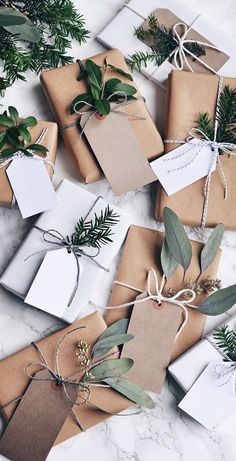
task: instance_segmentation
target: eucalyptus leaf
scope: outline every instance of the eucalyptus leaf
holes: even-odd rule
[[[26,117],[23,121],[22,125],[26,126],[27,127],[32,127],[37,125],[37,119],[33,116],[28,116],[30,117]]]
[[[166,239],[164,239],[161,251],[161,264],[163,272],[165,275],[167,279],[169,279],[178,267],[178,263],[174,258],[171,253],[168,246]]]
[[[101,90],[102,88],[102,84],[103,80],[102,73],[100,67],[91,60],[87,59],[89,60],[86,60],[85,67],[87,73],[88,79],[90,84],[94,85],[96,88]]]
[[[18,18],[24,19],[23,23],[19,25],[14,25],[4,26],[4,29],[8,31],[10,34],[17,35],[17,39],[27,41],[33,43],[37,43],[39,42],[41,37],[39,32],[32,22],[30,21],[28,17],[19,11],[11,8],[8,9],[12,11],[10,12],[9,10],[8,14]]]
[[[192,249],[187,235],[182,224],[179,219],[177,215],[169,208],[165,207],[163,213],[163,218],[165,227],[166,239],[168,247],[171,253],[174,258],[183,268],[185,273],[186,272],[190,264],[192,256]]]
[[[137,92],[136,88],[131,85],[124,83],[119,83],[115,86],[114,90],[117,92],[119,92],[126,95],[127,96],[132,96]]]
[[[109,337],[112,336],[119,334],[123,334],[126,333],[128,327],[129,321],[130,320],[125,318],[120,320],[119,320],[114,323],[108,327],[107,328],[102,335],[100,335],[97,342]]]
[[[100,115],[104,115],[105,116],[109,114],[111,109],[110,103],[106,100],[104,99],[100,99],[102,100],[96,100],[94,104],[96,109]]]
[[[107,67],[108,68],[127,78],[132,81],[133,81],[133,77],[131,76],[132,75],[126,72],[122,69],[114,66],[108,63],[106,63]]]
[[[9,106],[8,109],[9,113],[15,124],[16,124],[17,121],[19,117],[19,114],[16,108],[12,106]]]
[[[121,83],[121,80],[116,78],[112,78],[105,83],[104,91],[104,95],[108,95],[108,96],[114,92],[117,84]]]
[[[119,377],[126,373],[133,365],[133,360],[129,358],[120,358],[122,359],[109,360],[105,360],[97,365],[90,369],[90,373],[92,374],[93,378],[90,377],[86,379],[86,375],[85,377],[85,381],[87,380],[95,382],[99,382],[104,381],[104,379],[115,377]]]
[[[26,16],[20,13],[16,10],[12,8],[5,7],[1,7],[0,10],[0,26],[5,27],[5,26],[20,25],[24,24],[27,20]]]
[[[221,244],[224,233],[224,228],[223,224],[220,224],[216,226],[216,227],[211,233],[208,239],[201,252],[200,260],[201,272],[204,272],[206,269],[213,261]]]
[[[84,107],[85,103],[89,103],[90,104],[92,103],[93,99],[91,95],[87,93],[83,93],[78,96],[73,100],[71,105],[70,108],[70,114],[76,113],[74,112],[80,110]]]
[[[5,114],[0,114],[0,125],[7,127],[10,127],[14,126],[14,122],[12,121],[10,117],[9,117]]]
[[[236,302],[236,285],[233,285],[226,288],[218,290],[211,295],[207,298],[198,306],[197,310],[202,313],[208,315],[213,316],[221,314],[225,312],[233,306]]]
[[[104,379],[104,382],[117,391],[135,403],[139,404],[146,408],[151,409],[155,407],[155,404],[151,397],[138,386],[130,381],[126,379],[121,377],[116,377],[118,378],[110,378]]]
[[[131,334],[118,334],[105,338],[99,341],[94,345],[93,350],[93,355],[94,357],[98,357],[106,354],[115,346],[121,345],[126,343],[134,338],[135,337]]]

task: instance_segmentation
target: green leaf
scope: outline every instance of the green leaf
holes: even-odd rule
[[[115,90],[116,85],[120,83],[122,83],[120,79],[114,78],[113,78],[109,80],[105,83],[104,91],[104,95],[108,95],[112,94]]]
[[[16,25],[21,25],[25,23],[26,23],[27,19],[24,15],[19,14],[18,11],[11,8],[7,8],[4,7],[0,8],[0,26],[2,27]]]
[[[42,152],[46,152],[44,153],[48,152],[48,148],[40,144],[32,144],[26,147],[28,148],[26,149],[30,150]]]
[[[155,407],[155,403],[147,393],[143,391],[140,387],[126,379],[124,378],[119,377],[115,378],[110,378],[104,379],[104,382],[117,391],[135,403],[139,404],[146,408],[151,409]]]
[[[22,150],[27,157],[33,157],[33,154],[26,149],[22,149]]]
[[[23,125],[18,125],[18,129],[20,134],[23,138],[25,141],[30,142],[32,138],[30,133],[27,128]]]
[[[17,121],[19,117],[19,114],[16,108],[12,106],[9,106],[8,109],[9,113],[15,124],[16,124]]]
[[[106,354],[115,346],[122,345],[133,339],[135,337],[131,334],[117,334],[101,340],[96,343],[93,349],[93,356],[96,357],[102,356]]]
[[[108,68],[127,78],[132,81],[133,81],[133,77],[128,73],[126,72],[122,69],[114,66],[108,63],[106,63],[107,68]]]
[[[73,100],[71,105],[70,108],[70,114],[76,113],[75,112],[75,108],[76,110],[76,111],[80,111],[84,106],[86,102],[87,103],[91,104],[93,100],[90,94],[88,93],[83,93],[78,96]]]
[[[102,340],[111,336],[113,336],[119,334],[123,334],[127,332],[127,330],[129,323],[129,319],[124,318],[124,319],[119,320],[114,323],[108,327],[107,328],[104,333],[102,333],[98,339],[98,341]]]
[[[204,314],[213,316],[221,314],[225,312],[233,306],[236,302],[236,285],[233,285],[226,288],[217,291],[211,295],[202,303],[198,306],[197,310]]]
[[[31,127],[36,126],[38,122],[37,123],[37,119],[33,116],[28,116],[30,117],[25,118],[22,123],[22,125],[24,125],[26,127]]]
[[[123,358],[119,359],[111,360],[106,360],[101,363],[97,365],[96,365],[89,370],[90,372],[93,376],[93,378],[89,377],[87,380],[95,382],[99,382],[104,381],[104,379],[115,377],[119,377],[126,373],[133,365],[133,360],[128,358]],[[85,377],[85,382],[86,380],[86,375]]]
[[[24,23],[20,25],[14,25],[4,26],[4,29],[8,31],[10,33],[16,35],[19,40],[22,40],[27,41],[33,43],[37,43],[39,42],[41,37],[39,32],[32,22],[30,21],[28,17],[19,11],[15,10],[16,9],[9,8],[10,11],[7,13],[15,17],[23,19],[24,19]]]
[[[165,239],[162,246],[161,253],[161,264],[163,272],[165,275],[167,279],[169,279],[178,267],[178,263],[174,258],[171,253],[167,244],[167,243],[166,239]]]
[[[131,85],[123,83],[119,83],[115,86],[114,90],[117,92],[120,92],[122,95],[122,93],[126,95],[127,96],[132,96],[137,92],[136,88]]]
[[[8,127],[10,127],[14,126],[14,123],[12,119],[11,121],[11,118],[4,114],[1,114],[0,117],[0,125]]]
[[[187,235],[182,224],[179,219],[177,215],[169,208],[165,207],[163,213],[163,218],[165,227],[166,237],[167,244],[170,251],[175,260],[182,266],[185,273],[190,265],[192,254],[192,249]]]
[[[18,149],[14,148],[8,148],[4,150],[1,153],[1,157],[8,158],[6,157],[10,157],[15,153],[16,153]]]
[[[6,139],[8,143],[16,147],[21,147],[21,144],[19,139],[18,138],[19,134],[18,130],[14,130],[14,128],[11,128],[6,131]]]
[[[100,99],[102,100],[96,100],[94,104],[97,110],[100,115],[105,115],[105,116],[109,114],[111,109],[110,103],[106,100],[104,99]]]
[[[101,95],[101,91],[102,93],[101,89],[99,89],[95,86],[91,84],[90,85],[90,90],[93,98],[96,100],[100,99]]]
[[[6,133],[5,131],[1,133],[0,134],[0,149],[3,147],[6,142]]]
[[[89,83],[93,85],[99,90],[101,90],[103,81],[102,74],[100,67],[91,60],[88,59],[85,64],[85,68],[87,73]]]
[[[221,244],[224,233],[224,228],[223,224],[220,224],[216,226],[216,227],[212,232],[209,237],[201,252],[200,260],[201,272],[201,273],[205,271],[208,266],[212,263]]]

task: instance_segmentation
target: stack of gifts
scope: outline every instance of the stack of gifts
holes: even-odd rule
[[[0,453],[15,461],[44,461],[53,446],[124,410],[131,415],[136,414],[135,403],[152,411],[155,405],[148,392],[161,393],[168,370],[186,394],[178,406],[208,429],[214,428],[232,412],[235,396],[236,344],[235,317],[204,338],[203,333],[207,316],[217,316],[230,310],[236,302],[236,284],[223,288],[218,276],[224,229],[236,230],[234,215],[236,159],[236,93],[235,46],[217,28],[179,1],[131,0],[99,35],[98,40],[112,49],[82,61],[42,72],[41,84],[57,122],[38,121],[32,115],[23,119],[12,105],[0,115],[0,204],[10,207],[17,203],[23,218],[39,214],[31,229],[0,277],[1,287],[21,299],[24,303],[65,321],[69,326],[0,361],[0,404],[7,426],[0,442]],[[58,126],[67,149],[76,163],[79,178],[87,185],[106,177],[114,193],[120,195],[156,181],[157,189],[155,218],[164,223],[164,232],[134,225],[130,217],[115,205],[64,178],[55,192],[52,182],[56,155]],[[125,59],[166,90],[166,127],[163,141],[147,108],[144,95],[139,92]],[[99,307],[104,309],[104,318],[96,311],[81,319],[81,311],[86,309],[93,296],[100,288],[104,274],[109,271],[123,244],[122,253],[108,303]],[[213,229],[201,243],[189,239],[183,224]]]

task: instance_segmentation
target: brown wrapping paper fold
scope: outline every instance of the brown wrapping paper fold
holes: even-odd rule
[[[79,94],[86,92],[86,85],[83,80],[79,81],[77,79],[79,75],[79,67],[77,63],[46,71],[41,74],[41,81],[50,105],[57,118],[60,128],[69,123],[75,122],[78,118],[78,114],[69,115],[69,108],[74,98]],[[133,129],[138,142],[145,157],[149,160],[154,160],[163,150],[163,144],[161,138],[144,102],[141,98],[133,104],[123,108],[124,112],[133,113],[145,119],[143,120],[130,116],[128,118]],[[75,126],[63,130],[62,135],[66,145],[71,152],[74,158],[82,179],[87,183],[95,182],[103,177],[102,171],[98,163],[94,154],[85,138],[80,139],[80,130],[79,126]],[[117,50],[111,50],[90,58],[97,64],[102,66],[104,62],[104,58],[107,57],[109,63],[128,72],[128,68],[121,53]],[[107,72],[107,78],[117,77],[124,82],[131,83],[128,79],[111,71]],[[124,171],[124,176],[129,174],[129,172]],[[131,85],[136,86],[133,81]],[[136,96],[140,96],[139,92]]]
[[[61,374],[68,377],[75,369],[76,364],[74,352],[75,347],[79,340],[83,339],[92,346],[107,327],[101,316],[96,312],[86,317],[42,340],[38,343],[41,350],[48,362],[50,367],[55,370],[55,354],[58,342],[65,333],[83,325],[87,326],[78,332],[76,341],[74,334],[67,337],[61,358]],[[37,352],[32,346],[30,346],[0,361],[0,406],[3,406],[24,393],[30,381],[25,372],[25,368],[28,363],[39,359]],[[87,428],[92,427],[112,415],[118,413],[132,405],[130,401],[117,392],[107,388],[93,388],[91,393],[90,402],[106,411],[96,409],[88,404],[72,407],[78,417],[82,427]],[[81,432],[72,415],[70,414],[65,421],[55,441],[54,446]],[[16,407],[15,403],[4,408],[4,414],[7,420],[11,419]],[[36,372],[41,369],[35,367],[31,372]]]
[[[164,237],[164,233],[141,227],[131,225],[126,241],[116,277],[116,280],[126,283],[145,291],[148,271],[152,266],[156,271],[160,281],[162,276],[160,269],[160,251]],[[171,362],[179,356],[200,340],[205,322],[206,316],[189,307],[188,311],[189,315],[187,323],[183,330],[175,342],[171,358]],[[135,300],[137,293],[124,287],[114,285],[109,303],[109,306],[114,306]],[[202,247],[201,243],[191,241],[192,249],[193,254],[191,264],[186,274],[185,281],[194,280],[198,277],[200,271],[199,262],[199,254]],[[121,308],[107,311],[105,319],[108,325],[109,325],[121,318],[129,317],[133,308]],[[180,290],[183,276],[182,269],[179,267],[167,283],[166,287],[170,287],[178,291]],[[206,271],[202,274],[201,278],[216,278],[221,253],[220,249],[215,259]],[[202,301],[204,297],[201,295],[196,298],[195,304]]]
[[[30,129],[30,132],[32,136],[32,144],[36,141],[43,129],[44,128],[49,128],[41,144],[48,148],[50,156],[50,161],[55,164],[56,153],[57,149],[58,129],[57,124],[52,122],[44,121],[38,121],[38,124]],[[8,165],[0,169],[0,204],[4,206],[11,207],[13,199],[13,192],[6,173],[6,170],[9,165]],[[46,169],[47,168],[50,178],[52,178],[53,174],[53,169],[49,164],[45,164]]]
[[[196,119],[200,113],[208,112],[210,117],[214,119],[216,104],[216,99],[218,88],[219,77],[202,74],[175,71],[170,74],[169,79],[167,102],[167,118],[165,139],[170,139],[185,140],[188,135],[186,131],[196,125]],[[228,191],[228,196],[226,200],[224,198],[224,187],[219,167],[213,172],[211,181],[206,224],[207,227],[214,227],[219,223],[223,223],[226,229],[235,230],[236,226],[235,212],[236,194],[235,180],[236,176],[236,158],[225,154],[221,156],[221,161],[227,183]],[[168,206],[175,211],[183,223],[192,226],[200,226],[204,201],[204,187],[206,178],[205,177],[171,196],[167,195],[162,187],[158,187],[156,209],[156,219],[162,220],[164,207]],[[224,78],[222,90],[226,84],[232,88],[236,88],[236,78]],[[166,152],[168,152],[179,146],[175,144],[167,144],[165,148]]]
[[[205,63],[217,72],[222,68],[229,58],[224,52],[218,51],[214,49],[205,47],[206,54],[198,57]],[[176,24],[181,23],[185,23],[184,21],[169,10],[164,8],[157,8],[153,13],[159,24],[159,25],[163,25],[168,29],[172,29]],[[212,74],[212,72],[199,62],[186,53],[187,60],[188,60],[190,65],[194,72],[198,72],[203,73]],[[186,40],[194,40],[199,42],[203,42],[211,45],[215,45],[212,43],[194,29],[194,23],[193,25],[187,34]],[[184,32],[183,28],[179,27],[177,30],[181,37]],[[143,24],[143,28],[148,31],[148,19]],[[143,41],[150,47],[152,43],[148,39]],[[190,71],[184,61],[184,71]],[[170,61],[173,65],[173,62],[170,58]],[[185,25],[190,26],[190,23]]]

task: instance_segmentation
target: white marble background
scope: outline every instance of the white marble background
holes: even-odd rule
[[[182,391],[170,380],[166,384],[160,396],[154,396],[157,405],[153,411],[145,411],[139,415],[128,417],[117,416],[98,426],[52,449],[48,457],[48,461],[75,461],[82,459],[89,461],[145,461],[200,461],[236,461],[235,417],[226,421],[215,431],[210,432],[177,410],[177,403]],[[0,357],[2,358],[29,344],[33,340],[37,340],[62,326],[61,322],[50,316],[27,306],[19,299],[0,289]],[[91,39],[81,47],[73,43],[73,53],[75,57],[86,58],[104,49],[95,39],[96,35],[123,4],[123,0],[76,0],[79,10],[84,14],[88,27],[91,31]],[[91,191],[103,195],[111,202],[116,204],[132,214],[134,223],[154,228],[161,226],[152,219],[155,194],[155,187],[147,187],[118,198],[114,196],[107,182],[103,181],[86,187]],[[1,103],[8,105],[16,105],[23,116],[34,115],[38,118],[53,120],[39,83],[38,77],[30,75],[27,83],[17,83],[9,90]],[[17,210],[0,209],[0,272],[6,266],[32,223],[34,219],[22,220]],[[236,0],[188,0],[188,4],[192,6],[216,23],[235,39],[236,15]],[[224,239],[222,262],[219,275],[226,286],[236,282],[236,233],[227,232]],[[157,88],[138,72],[135,76],[142,93],[145,97],[149,108],[160,129],[162,125],[157,108],[162,106],[162,98]],[[55,183],[66,177],[78,183],[76,170],[70,156],[61,144],[57,158]],[[95,295],[95,302],[106,303],[116,265],[114,262],[112,273]],[[191,236],[201,237],[200,231],[190,231]],[[91,305],[79,315],[83,316],[92,309]],[[1,460],[6,459],[0,456]]]

